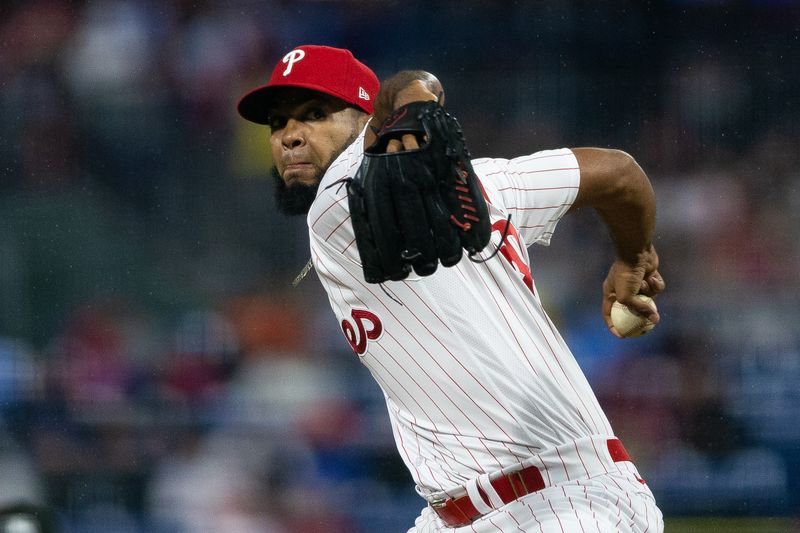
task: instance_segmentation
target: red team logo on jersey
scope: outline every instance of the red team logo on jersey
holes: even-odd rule
[[[507,239],[500,248],[500,252],[513,267],[522,274],[523,283],[534,293],[532,275],[529,267],[525,262],[518,251],[508,241],[508,237],[513,237],[517,244],[517,247],[520,247],[520,240],[516,228],[506,220],[499,220],[492,225],[492,231],[499,231],[501,235],[505,232],[507,227]]]
[[[351,311],[351,316],[356,327],[346,319],[342,319],[341,326],[345,336],[350,345],[356,354],[360,356],[366,352],[367,340],[375,340],[381,336],[383,327],[379,318],[371,311],[355,309]],[[365,322],[369,322],[371,326],[369,330],[366,329]]]

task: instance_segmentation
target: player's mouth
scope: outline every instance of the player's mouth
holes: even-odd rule
[[[314,165],[310,163],[296,162],[295,163],[287,164],[284,169],[282,178],[289,185],[296,181],[303,182],[307,182],[314,179],[316,172]]]

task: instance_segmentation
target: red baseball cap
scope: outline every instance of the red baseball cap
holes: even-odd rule
[[[305,45],[297,47],[283,56],[272,72],[267,84],[253,89],[241,98],[237,107],[240,115],[246,119],[259,124],[267,124],[267,112],[276,87],[299,87],[318,91],[338,98],[371,114],[379,88],[379,80],[372,70],[356,59],[349,50],[317,45]]]

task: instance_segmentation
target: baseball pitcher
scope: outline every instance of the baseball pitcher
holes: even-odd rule
[[[446,112],[441,84],[429,73],[405,70],[380,85],[374,73],[347,50],[311,45],[294,48],[279,59],[266,83],[243,96],[237,110],[246,119],[269,126],[278,204],[286,214],[306,214],[312,261],[346,340],[383,389],[396,445],[426,504],[411,531],[662,532],[663,520],[652,493],[614,431],[565,342],[542,307],[527,254],[530,244],[548,245],[561,217],[580,207],[594,207],[609,229],[617,256],[603,284],[602,314],[612,334],[619,335],[610,321],[611,305],[617,300],[657,324],[659,313],[636,298],[637,293],[654,296],[664,288],[651,238],[655,222],[655,200],[647,175],[629,155],[615,150],[588,148],[546,150],[511,159],[470,157],[465,137],[456,119]]]

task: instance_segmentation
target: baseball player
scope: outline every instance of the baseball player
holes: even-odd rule
[[[307,214],[311,259],[347,341],[383,389],[397,447],[426,505],[410,531],[662,532],[663,519],[651,493],[611,426],[565,342],[542,307],[526,249],[533,244],[548,244],[560,218],[578,207],[596,208],[611,233],[617,255],[603,284],[603,316],[612,334],[618,335],[608,317],[615,299],[658,323],[658,313],[633,298],[639,292],[653,296],[664,288],[651,238],[655,217],[655,202],[648,178],[632,158],[620,151],[591,148],[547,150],[512,159],[480,158],[471,161],[488,207],[492,237],[480,261],[463,259],[428,276],[412,273],[404,279],[377,284],[366,283],[351,220],[346,183],[356,175],[376,135],[369,118],[419,100],[443,100],[442,88],[431,74],[405,71],[385,82],[380,94],[376,75],[346,50],[320,46],[300,46],[281,57],[266,84],[245,94],[237,107],[243,118],[269,126],[278,204],[286,214]],[[389,143],[388,152],[412,150],[426,140],[408,134]]]

